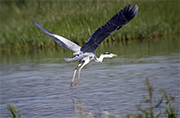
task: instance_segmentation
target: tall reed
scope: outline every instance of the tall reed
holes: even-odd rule
[[[0,34],[1,38],[0,43],[1,49],[0,47],[1,52],[10,52],[25,50],[35,50],[39,49],[43,50],[55,48],[59,47],[52,39],[48,37],[41,31],[33,25],[32,21],[36,21],[40,23],[43,27],[52,32],[60,35],[73,41],[82,46],[87,40],[97,29],[103,25],[114,15],[121,9],[130,4],[138,4],[139,10],[137,16],[125,26],[123,28],[109,36],[102,44],[120,42],[124,41],[139,40],[143,40],[149,38],[156,38],[164,36],[173,35],[179,35],[179,29],[180,25],[179,20],[180,19],[179,12],[179,1],[121,1],[117,0],[113,1],[100,1],[102,0],[94,1],[70,1],[72,0],[64,1],[39,1],[13,0],[11,1],[1,1],[0,12],[1,10],[1,15]]]

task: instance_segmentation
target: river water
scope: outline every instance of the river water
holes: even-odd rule
[[[153,85],[154,91],[153,97],[157,100],[161,98],[160,88],[165,89],[168,94],[175,96],[175,105],[177,112],[180,106],[179,104],[180,86],[180,73],[179,38],[151,40],[143,42],[136,42],[125,45],[120,44],[108,46],[104,45],[100,46],[97,51],[97,56],[107,51],[112,52],[119,56],[111,59],[105,59],[103,63],[98,63],[92,62],[90,63],[82,69],[80,81],[78,88],[73,87],[71,90],[70,87],[73,71],[77,64],[76,62],[67,63],[62,59],[73,55],[70,51],[63,51],[60,47],[59,51],[45,51],[32,53],[28,53],[8,55],[1,56],[1,76],[0,80],[1,84],[0,95],[0,110],[2,118],[10,117],[6,104],[15,104],[19,113],[21,113],[23,118],[41,118],[39,117],[48,118],[52,117],[55,118],[67,118],[90,117],[109,117],[107,116],[121,117],[127,114],[135,114],[139,112],[134,105],[141,103],[143,99],[142,95],[148,95],[145,89],[146,85],[146,78],[149,78],[150,85]],[[76,76],[75,82],[77,80]]]

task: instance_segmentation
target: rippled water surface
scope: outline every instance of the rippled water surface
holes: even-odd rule
[[[53,52],[54,54],[49,53],[25,55],[17,55],[3,58],[1,66],[1,79],[0,77],[1,84],[0,107],[1,117],[4,118],[9,117],[8,110],[6,104],[15,104],[23,118],[40,118],[38,117],[48,118],[52,117],[55,118],[59,117],[66,118],[70,117],[75,118],[83,114],[88,114],[88,116],[103,117],[108,114],[112,114],[115,116],[122,116],[129,114],[137,113],[137,109],[135,108],[135,104],[139,104],[142,100],[142,94],[147,95],[145,88],[146,87],[145,80],[148,77],[155,90],[154,94],[157,98],[161,95],[159,89],[162,88],[166,90],[170,94],[176,96],[175,107],[178,108],[180,103],[179,102],[180,67],[179,50],[179,41],[167,40],[166,41],[150,42],[146,42],[139,44],[130,44],[126,46],[114,46],[107,48],[107,46],[101,46],[97,51],[97,56],[107,50],[115,53],[119,55],[118,57],[110,59],[105,59],[103,63],[98,63],[92,62],[85,67],[82,71],[80,81],[78,88],[69,89],[72,77],[73,71],[77,64],[76,62],[68,63],[61,60],[66,57],[58,53],[58,51]],[[69,52],[65,52],[67,56],[72,56]]]

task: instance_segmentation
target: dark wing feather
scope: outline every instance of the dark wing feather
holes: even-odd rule
[[[130,6],[131,5],[126,6],[123,10],[121,10],[114,16],[103,26],[96,31],[88,40],[81,48],[81,51],[84,52],[92,52],[94,53],[96,49],[104,39],[112,33],[118,30],[124,25],[130,21],[136,14],[138,10],[138,9],[137,5],[132,5],[134,6],[130,9],[129,10]]]

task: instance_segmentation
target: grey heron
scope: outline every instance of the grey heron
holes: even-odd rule
[[[134,18],[138,11],[138,6],[134,4],[130,10],[130,4],[123,9],[121,10],[116,14],[104,25],[95,31],[95,32],[82,47],[81,47],[73,42],[65,38],[51,32],[45,29],[37,23],[35,22],[33,22],[35,26],[36,26],[46,34],[50,37],[54,39],[54,41],[58,43],[61,46],[67,49],[69,49],[73,51],[74,53],[73,52],[74,57],[70,58],[65,58],[65,61],[78,61],[79,63],[75,69],[74,70],[74,71],[71,83],[70,88],[72,88],[77,69],[79,68],[78,79],[75,85],[76,85],[77,88],[79,82],[81,69],[86,65],[92,60],[93,60],[96,62],[102,62],[104,58],[111,58],[118,55],[116,55],[111,53],[106,52],[108,53],[101,54],[99,58],[97,56],[96,58],[95,52],[96,48],[100,45],[102,41],[112,33],[120,29],[123,25],[127,24],[130,20]]]

